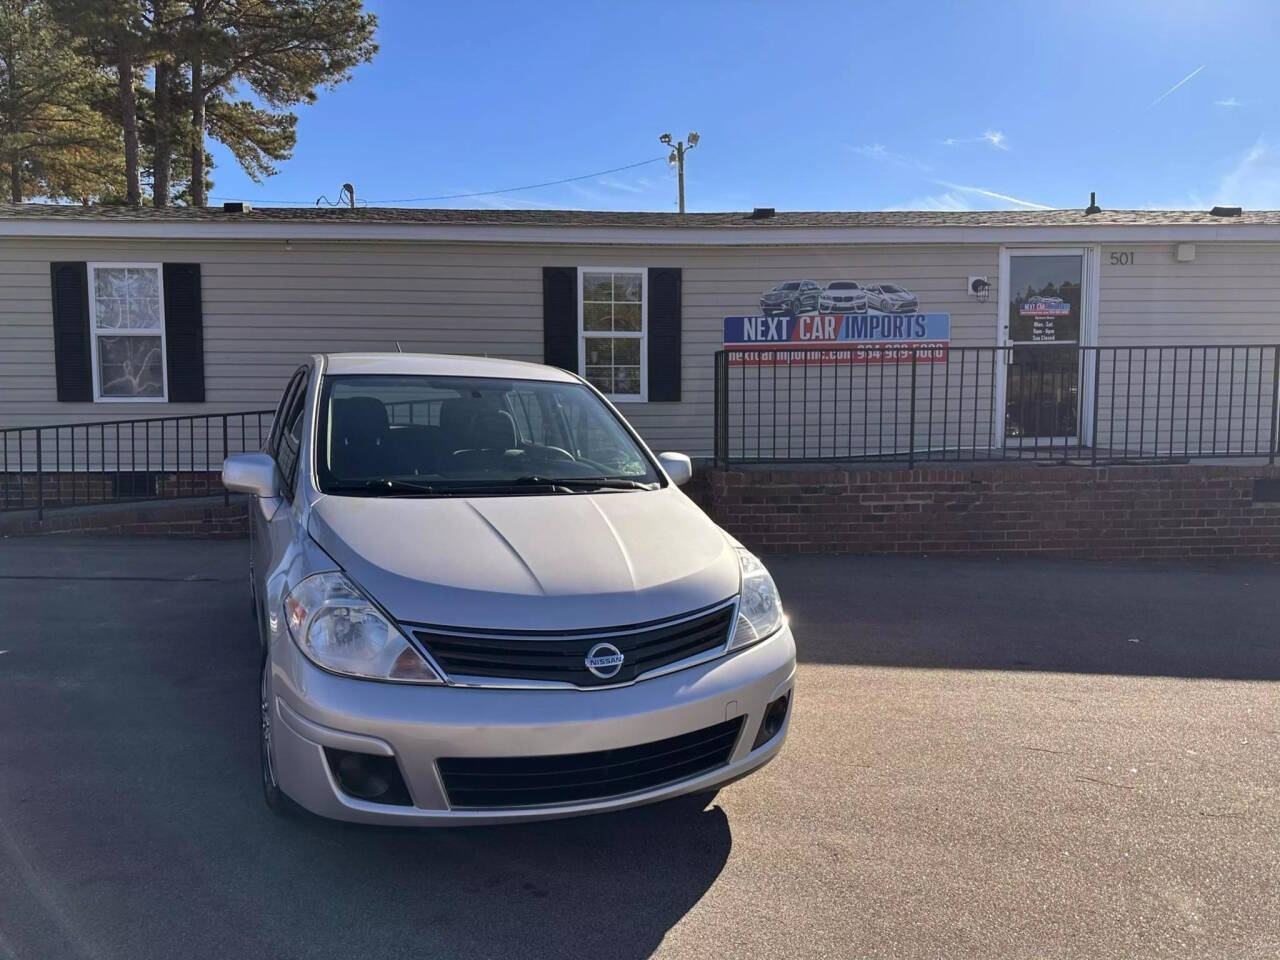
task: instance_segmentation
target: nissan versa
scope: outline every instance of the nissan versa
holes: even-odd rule
[[[780,750],[789,725],[795,666],[795,646],[774,583],[762,563],[707,518],[677,487],[690,478],[690,459],[677,453],[654,456],[613,407],[584,380],[558,369],[513,361],[418,355],[347,354],[313,357],[288,383],[264,452],[229,457],[222,468],[226,487],[253,495],[250,583],[261,643],[260,700],[261,777],[268,805],[352,821],[436,825],[532,820],[612,810],[688,794],[704,797],[767,763]]]

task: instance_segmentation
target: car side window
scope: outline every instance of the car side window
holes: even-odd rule
[[[285,497],[292,500],[297,474],[302,440],[307,380],[303,372],[290,398],[289,405],[283,414],[276,458],[283,482],[282,486]]]
[[[516,423],[519,436],[523,442],[545,444],[552,443],[548,436],[550,429],[543,408],[543,399],[537,391],[512,390],[507,396],[507,404]]]
[[[284,428],[288,411],[296,394],[298,385],[303,380],[306,370],[300,369],[293,375],[288,383],[275,413],[265,447],[265,451],[274,458],[278,458],[280,438]]]

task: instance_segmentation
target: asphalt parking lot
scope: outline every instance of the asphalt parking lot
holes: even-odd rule
[[[793,734],[781,757],[758,775],[727,788],[707,810],[660,806],[617,815],[531,826],[441,831],[387,830],[273,817],[261,802],[257,771],[255,642],[244,588],[245,542],[46,538],[0,542],[0,958],[103,958],[674,957],[1175,957],[1272,958],[1280,954],[1280,660],[1278,568],[859,558],[787,558],[771,562],[795,627],[801,660]]]

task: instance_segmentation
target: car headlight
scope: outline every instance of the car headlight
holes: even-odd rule
[[[780,599],[775,583],[767,570],[758,558],[744,548],[737,547],[741,573],[741,591],[738,617],[730,649],[737,649],[767,638],[781,629],[785,622]]]
[[[297,584],[284,599],[285,619],[291,637],[305,656],[322,669],[349,676],[387,681],[421,683],[442,683],[441,678],[393,624],[340,572],[327,572],[311,576]]]

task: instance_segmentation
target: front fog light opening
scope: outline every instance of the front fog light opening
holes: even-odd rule
[[[405,806],[412,804],[408,790],[394,757],[346,751],[325,747],[324,751],[330,771],[342,792],[356,799],[376,803]]]
[[[764,745],[773,739],[781,730],[786,720],[789,704],[789,692],[769,703],[766,708],[758,731],[752,746],[753,750]]]

